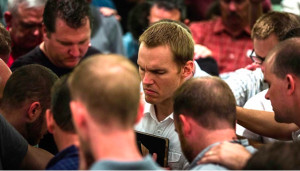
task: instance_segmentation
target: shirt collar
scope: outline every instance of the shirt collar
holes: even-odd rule
[[[216,20],[216,24],[214,25],[213,32],[216,34],[218,34],[222,32],[228,32],[228,30],[226,30],[226,28],[222,21],[221,17],[216,18],[218,19],[214,19]],[[251,35],[251,31],[249,26],[248,25],[244,28],[243,29],[239,35],[245,34],[250,35]]]
[[[195,78],[207,76],[210,76],[208,73],[202,70],[196,61],[192,61],[194,62],[195,72],[193,76]]]
[[[159,122],[156,116],[154,106],[155,105],[145,102],[144,109],[144,115],[148,115],[147,114],[151,116],[152,119],[158,122]],[[173,115],[173,113],[172,113],[162,121],[160,122],[162,122],[169,119],[169,118],[173,120],[174,120]]]

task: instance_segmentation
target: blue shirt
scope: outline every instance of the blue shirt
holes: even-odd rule
[[[56,154],[54,158],[51,159],[46,168],[46,170],[78,170],[79,166],[79,157],[78,150],[76,146],[73,145]]]

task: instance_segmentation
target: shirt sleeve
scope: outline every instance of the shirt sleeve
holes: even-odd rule
[[[14,127],[7,122],[1,114],[0,117],[0,169],[10,169],[8,170],[18,169],[27,152],[28,148],[28,144],[26,140],[16,131]]]

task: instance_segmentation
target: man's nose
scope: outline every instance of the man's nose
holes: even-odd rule
[[[80,49],[78,45],[72,45],[70,49],[69,50],[69,54],[74,57],[79,57],[80,55]]]
[[[230,1],[229,3],[229,7],[230,11],[236,11],[236,7],[237,9],[236,4],[234,1]]]
[[[142,80],[143,82],[143,84],[150,85],[148,84],[153,84],[153,81],[154,83],[152,76],[150,75],[152,74],[146,71],[144,74],[144,76]]]

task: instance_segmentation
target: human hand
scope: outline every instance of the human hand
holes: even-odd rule
[[[250,157],[251,157],[251,153],[246,150],[242,145],[236,143],[224,142],[220,144],[211,148],[208,152],[206,152],[202,158],[197,164],[212,163],[217,163],[222,165],[230,169],[242,169],[245,165]]]
[[[105,7],[100,7],[99,9],[100,13],[101,13],[105,16],[107,17],[110,16],[114,15],[117,20],[119,20],[122,18],[118,15],[117,10],[111,8]]]
[[[246,66],[245,69],[247,69],[253,71],[260,67],[261,65],[254,62],[253,63]]]
[[[211,50],[204,46],[199,44],[195,44],[194,47],[194,58],[195,60],[199,58],[205,58],[211,56],[212,56],[212,54]]]

